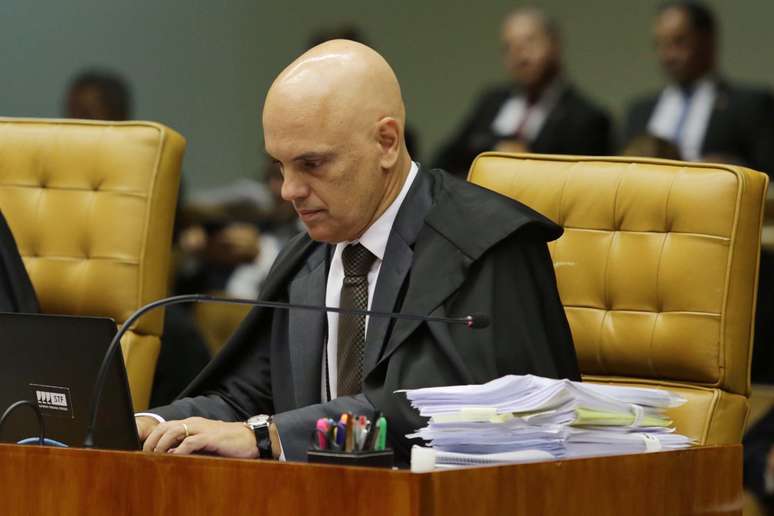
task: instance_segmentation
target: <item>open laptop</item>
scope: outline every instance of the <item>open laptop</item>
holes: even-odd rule
[[[46,437],[68,446],[79,447],[83,444],[90,417],[89,410],[97,373],[109,344],[116,332],[116,323],[110,318],[33,314],[0,313],[0,415],[13,403],[20,400],[34,401],[41,410],[46,426]],[[118,353],[112,360],[99,408],[94,438],[96,447],[105,449],[126,450],[140,450],[133,412],[131,398],[122,354]],[[16,442],[39,436],[37,417],[29,407],[19,407],[8,417],[0,431],[0,442]]]

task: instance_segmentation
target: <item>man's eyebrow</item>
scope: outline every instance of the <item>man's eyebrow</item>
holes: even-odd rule
[[[331,152],[306,152],[294,157],[291,161],[304,161],[321,159],[325,159],[329,157],[334,153]]]

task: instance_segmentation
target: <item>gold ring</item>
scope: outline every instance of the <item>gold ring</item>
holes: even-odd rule
[[[184,427],[185,434],[185,438],[188,438],[190,435],[189,429],[187,424],[186,423],[182,423],[183,429]]]

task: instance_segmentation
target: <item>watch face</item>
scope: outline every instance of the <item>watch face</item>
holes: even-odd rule
[[[271,416],[263,414],[259,415],[253,416],[247,420],[248,425],[259,426],[264,426],[269,424]]]

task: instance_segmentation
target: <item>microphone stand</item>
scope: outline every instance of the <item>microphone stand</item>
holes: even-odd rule
[[[90,405],[89,418],[89,423],[83,445],[87,448],[94,448],[94,435],[99,405],[106,380],[109,367],[120,345],[121,338],[138,319],[146,313],[158,307],[191,302],[213,302],[250,305],[261,307],[283,309],[287,310],[298,309],[322,312],[331,312],[350,315],[383,317],[445,323],[450,324],[461,324],[473,329],[486,328],[489,324],[489,317],[482,314],[476,314],[452,318],[352,309],[316,305],[296,304],[279,302],[219,297],[202,294],[190,294],[174,296],[160,299],[138,308],[121,326],[113,338],[109,345],[99,369]]]

